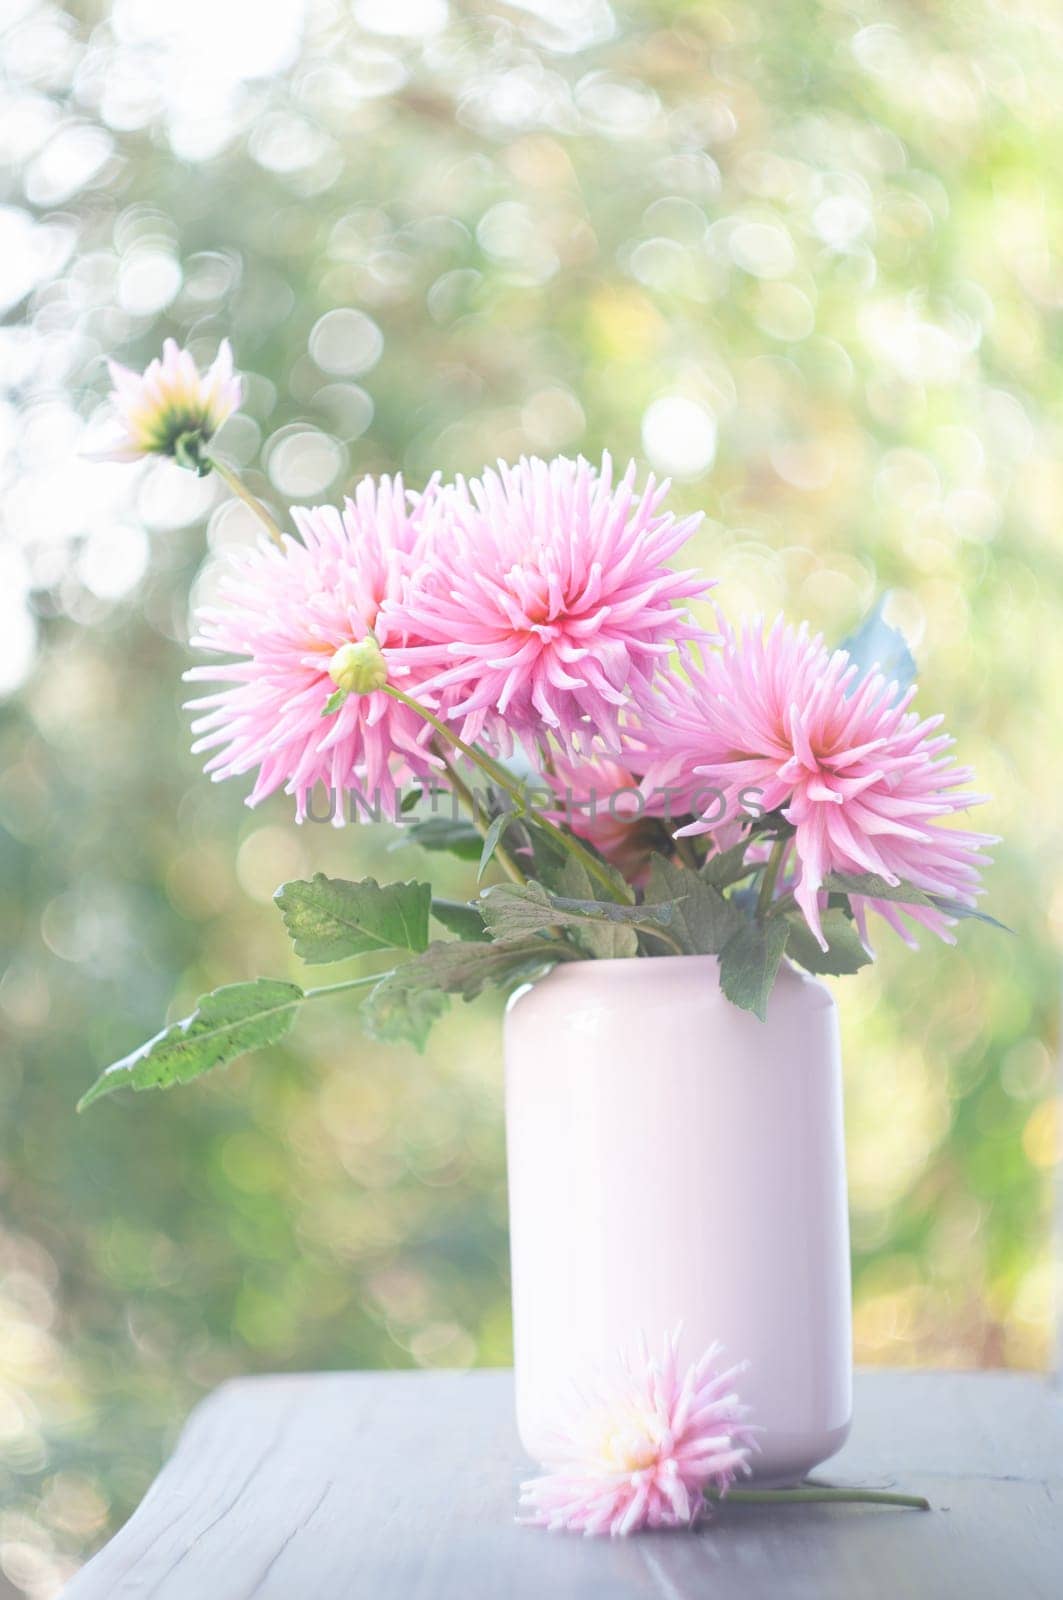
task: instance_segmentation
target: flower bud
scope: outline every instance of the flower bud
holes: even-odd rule
[[[348,693],[367,694],[384,688],[388,681],[387,665],[379,645],[371,633],[360,641],[344,644],[331,657],[328,668],[329,675],[338,689]]]

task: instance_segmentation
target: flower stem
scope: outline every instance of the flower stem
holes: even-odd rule
[[[689,838],[673,836],[673,842],[676,855],[683,865],[693,871],[699,871],[699,866],[697,856]]]
[[[374,973],[304,990],[302,995],[305,1000],[327,997],[334,994],[376,983],[393,976],[400,969],[394,968],[387,971]]]
[[[759,1504],[849,1503],[889,1505],[925,1511],[932,1509],[924,1497],[868,1489],[831,1487],[806,1484],[788,1489],[732,1489],[723,1494],[706,1489],[705,1495],[712,1503]]]
[[[469,819],[481,834],[486,837],[486,830],[482,825],[480,808],[472,791],[464,781],[454,764],[438,751],[442,760],[452,787]],[[519,885],[525,885],[525,876],[508,850],[499,840],[494,849],[494,857],[510,879]]]
[[[564,850],[577,859],[592,878],[604,887],[612,900],[618,900],[618,886],[600,862],[571,835],[566,833],[543,814],[528,804],[523,790],[500,765],[464,741],[434,713],[393,684],[386,684],[382,691],[414,711],[426,721],[455,749],[459,751],[493,782],[513,799],[523,811]],[[625,902],[634,904],[634,895],[625,883]]]
[[[283,548],[283,536],[280,529],[263,503],[248,490],[238,475],[233,469],[216,457],[208,455],[207,460],[210,466],[219,476],[235,496],[243,502],[260,521],[274,542],[278,547]]]
[[[783,839],[777,839],[774,844],[762,878],[757,904],[757,917],[766,915],[771,905],[773,895],[787,841]]]

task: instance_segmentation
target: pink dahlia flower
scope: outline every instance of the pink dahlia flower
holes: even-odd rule
[[[234,375],[232,351],[228,340],[221,341],[214,364],[204,373],[200,373],[191,354],[170,338],[164,341],[162,358],[153,360],[141,375],[112,360],[108,364],[113,386],[112,396],[120,431],[112,447],[97,454],[99,459],[130,461],[151,454],[175,456],[184,464],[207,470],[201,459],[200,449],[242,403],[241,379]]]
[[[343,675],[335,676],[337,653],[374,635],[388,676],[419,695],[415,675],[392,655],[414,641],[399,612],[388,611],[386,601],[399,596],[420,549],[435,504],[434,484],[413,505],[399,478],[363,479],[342,512],[330,507],[291,511],[304,543],[286,537],[282,549],[267,544],[240,555],[221,587],[221,604],[200,609],[194,646],[239,658],[229,663],[195,668],[186,675],[194,681],[221,681],[225,687],[190,704],[201,714],[193,726],[196,752],[214,751],[205,768],[217,780],[259,769],[248,804],[254,805],[283,785],[296,799],[298,820],[304,819],[310,790],[318,783],[337,794],[353,788],[390,816],[400,785],[439,766],[427,747],[432,731],[422,718],[381,691],[350,694],[332,715],[322,714]],[[334,821],[343,821],[341,804]]]
[[[971,908],[977,895],[983,849],[994,837],[951,827],[945,819],[985,798],[959,791],[972,775],[945,755],[953,741],[937,731],[941,717],[921,718],[909,708],[915,688],[900,697],[879,673],[863,677],[844,651],[828,652],[821,639],[779,621],[767,632],[756,622],[737,635],[726,626],[721,650],[706,653],[702,668],[691,667],[688,680],[672,674],[663,685],[646,734],[654,749],[647,782],[714,787],[751,812],[779,810],[795,830],[792,846],[793,891],[811,929],[825,949],[821,926],[825,879],[832,872],[879,875],[892,886],[905,883],[943,899],[945,907],[908,905],[879,899],[855,903],[859,917],[872,908],[912,943],[901,912],[950,941],[948,902]],[[681,830],[685,833],[709,832],[717,825],[714,814]]]
[[[411,659],[433,669],[432,683],[447,716],[460,721],[465,738],[477,739],[483,731],[505,748],[511,731],[537,740],[545,728],[566,742],[579,732],[599,734],[618,746],[620,708],[646,697],[659,663],[678,638],[701,636],[674,602],[704,594],[711,585],[699,572],[674,572],[665,564],[694,531],[700,516],[679,519],[662,509],[668,486],[649,479],[640,495],[636,493],[634,464],[616,484],[607,454],[599,472],[586,461],[525,459],[469,482],[461,479],[444,493],[444,531],[433,559],[418,572],[403,610],[425,642]]]
[[[621,1355],[615,1375],[603,1377],[591,1390],[577,1394],[547,1465],[549,1472],[522,1485],[521,1500],[528,1525],[593,1534],[627,1535],[642,1528],[692,1527],[705,1508],[704,1491],[725,1494],[738,1474],[747,1472],[755,1430],[743,1421],[747,1413],[733,1387],[741,1366],[720,1370],[718,1345],[683,1370],[679,1367],[678,1333],[665,1340],[660,1358],[651,1358],[643,1340],[635,1358]]]
[[[547,812],[551,819],[587,841],[632,884],[638,887],[645,877],[650,855],[662,844],[661,822],[668,816],[660,797],[648,796],[641,790],[642,753],[624,726],[620,753],[615,756],[593,748],[551,751],[543,780],[557,801]]]

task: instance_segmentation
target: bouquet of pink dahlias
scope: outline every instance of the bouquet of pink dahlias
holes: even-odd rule
[[[581,460],[525,461],[415,493],[397,479],[363,480],[342,508],[293,509],[287,534],[216,453],[213,435],[241,400],[227,345],[202,378],[188,353],[171,346],[142,376],[114,367],[121,459],[162,453],[202,475],[213,471],[261,517],[268,539],[235,557],[216,604],[200,611],[194,646],[213,658],[187,674],[210,689],[192,701],[194,732],[212,778],[247,777],[251,806],[280,790],[293,797],[296,820],[370,821],[398,826],[409,843],[475,862],[476,891],[464,903],[437,898],[429,882],[314,878],[282,884],[275,897],[297,956],[309,965],[387,954],[389,967],[316,988],[265,977],[208,993],[192,1013],[104,1072],[82,1104],[122,1087],[167,1087],[283,1037],[308,1000],[365,987],[362,1021],[373,1038],[422,1044],[450,997],[524,984],[562,962],[699,955],[718,957],[720,986],[731,1001],[761,1016],[784,958],[816,974],[850,974],[870,960],[869,917],[875,913],[911,943],[919,926],[949,941],[956,920],[975,915],[986,836],[955,825],[955,815],[978,801],[935,718],[914,711],[908,652],[876,613],[848,644],[832,651],[804,627],[700,625],[691,609],[714,585],[680,557],[700,518],[669,511],[666,485]]]

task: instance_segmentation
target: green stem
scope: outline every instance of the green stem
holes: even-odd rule
[[[393,976],[400,969],[394,968],[387,971],[365,975],[323,986],[303,990],[303,999],[307,1000],[325,997],[356,988],[374,984]]]
[[[923,1497],[866,1489],[851,1489],[810,1485],[804,1485],[789,1489],[732,1489],[723,1494],[713,1491],[705,1491],[707,1498],[714,1503],[755,1504],[852,1503],[899,1506],[924,1511],[931,1510],[929,1502]]]
[[[265,506],[246,487],[235,471],[216,457],[208,456],[209,465],[219,476],[235,496],[243,502],[259,520],[278,547],[283,548],[283,534]]]
[[[773,895],[787,841],[782,839],[777,839],[774,844],[762,878],[757,904],[757,916],[762,917],[767,914],[771,905]]]
[[[673,837],[673,845],[678,859],[688,868],[693,871],[699,871],[699,864],[696,853],[689,837]]]
[[[448,775],[449,781],[463,808],[473,824],[482,835],[486,837],[486,829],[482,826],[480,808],[472,791],[458,772],[454,764],[447,760],[445,756],[440,755]],[[523,887],[527,879],[508,850],[499,842],[494,849],[494,857],[512,881]]]
[[[558,843],[561,848],[581,862],[588,874],[606,889],[611,900],[617,900],[617,885],[598,860],[571,835],[566,833],[543,814],[527,804],[525,793],[502,767],[463,740],[436,715],[396,686],[389,683],[382,690],[421,716],[454,748],[458,750],[493,782],[518,803],[522,811],[532,817],[537,825]],[[634,904],[634,895],[625,884],[625,902]]]

